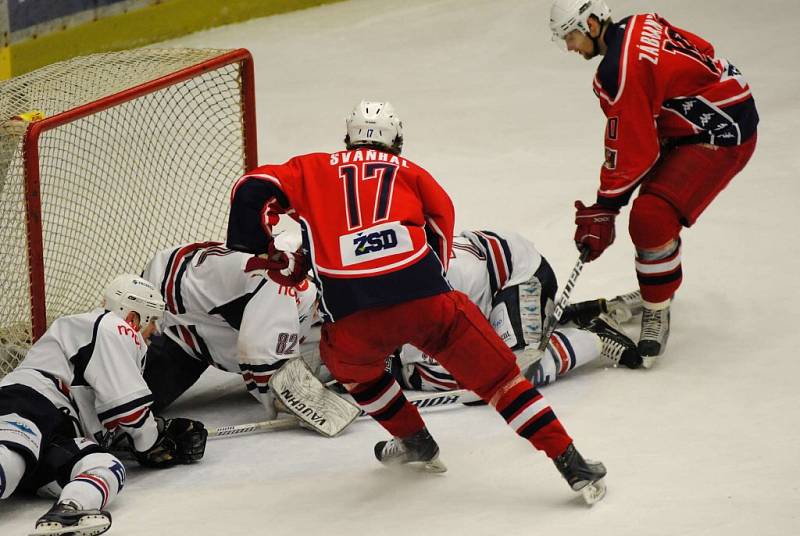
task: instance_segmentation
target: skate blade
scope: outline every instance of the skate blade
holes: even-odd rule
[[[58,523],[49,523],[43,524],[36,528],[34,532],[30,533],[29,536],[52,536],[59,535],[82,536],[96,536],[105,532],[110,527],[111,523],[105,516],[87,516],[80,521],[78,525],[64,526]]]
[[[435,459],[428,462],[426,462],[422,465],[422,469],[426,472],[433,473],[443,473],[447,471],[447,468],[443,462],[438,458]]]
[[[403,470],[417,471],[429,473],[443,473],[447,471],[446,465],[438,458],[426,462],[420,461],[392,463],[381,462],[385,467],[398,470],[405,471]]]
[[[646,369],[649,369],[653,367],[658,360],[658,356],[643,356],[642,359],[642,367]]]
[[[603,499],[605,497],[607,489],[605,484],[604,479],[600,479],[582,488],[581,493],[586,504],[591,506]]]

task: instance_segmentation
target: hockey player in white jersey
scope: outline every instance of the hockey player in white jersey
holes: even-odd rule
[[[155,337],[149,348],[144,376],[155,398],[154,407],[159,410],[167,406],[196,382],[209,365],[226,372],[240,374],[249,392],[263,404],[269,418],[274,418],[276,412],[268,383],[271,376],[289,359],[299,355],[300,343],[308,333],[316,307],[316,287],[308,280],[295,287],[282,286],[264,275],[263,270],[258,269],[258,260],[248,254],[231,250],[216,242],[184,244],[163,250],[153,256],[142,276],[162,291],[166,302],[166,311],[160,326],[161,334]]]
[[[501,337],[516,354],[520,368],[536,387],[547,385],[572,370],[601,357],[616,365],[621,364],[630,368],[638,368],[642,361],[635,344],[617,328],[613,320],[604,315],[593,320],[583,329],[563,326],[552,333],[545,353],[538,351],[544,319],[553,308],[557,284],[556,278],[548,262],[527,239],[514,232],[464,231],[453,239],[453,256],[446,276],[454,289],[464,292],[481,310]],[[429,356],[412,346],[406,345],[392,357],[388,365],[401,386],[407,389],[430,391],[455,389],[459,387],[448,371]]]
[[[100,446],[106,437],[116,433],[128,438],[135,457],[144,465],[158,468],[197,461],[203,457],[207,433],[201,422],[178,418],[165,421],[155,418],[150,409],[152,396],[142,377],[147,339],[155,328],[154,321],[163,314],[164,302],[156,289],[148,282],[134,275],[120,275],[104,289],[104,307],[86,313],[62,317],[54,321],[45,334],[32,346],[23,362],[0,382],[0,498],[6,498],[19,488],[58,498],[53,508],[37,521],[35,534],[70,534],[86,536],[104,533],[111,524],[111,516],[104,509],[124,487],[126,473],[123,464]]]

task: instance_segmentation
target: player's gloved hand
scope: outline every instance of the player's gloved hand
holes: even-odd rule
[[[277,249],[272,241],[268,247],[267,253],[252,257],[248,261],[245,268],[245,272],[264,271],[267,277],[281,285],[289,287],[297,285],[305,279],[309,269],[308,258],[299,250],[292,252],[288,252]]]
[[[154,445],[146,451],[133,453],[141,465],[154,468],[163,468],[178,464],[186,464],[198,461],[203,458],[208,432],[201,422],[183,418],[165,419],[157,418],[159,430],[159,435]]]
[[[578,250],[588,248],[589,252],[586,263],[598,258],[615,240],[615,217],[619,214],[619,210],[604,207],[597,204],[587,207],[580,201],[575,201],[576,215],[575,222],[577,226],[574,239]]]

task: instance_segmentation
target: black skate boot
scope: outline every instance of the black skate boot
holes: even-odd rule
[[[424,470],[430,472],[445,472],[448,468],[438,459],[439,453],[439,447],[426,428],[424,428],[410,437],[400,439],[395,437],[387,441],[378,442],[374,448],[376,458],[382,463],[386,465],[421,463]]]
[[[553,461],[559,471],[568,483],[573,491],[581,491],[587,504],[593,504],[605,497],[606,489],[604,479],[607,470],[602,463],[584,459],[574,446],[574,444],[570,444],[564,452]]]
[[[622,365],[634,369],[639,368],[642,364],[642,358],[635,343],[623,333],[612,319],[605,315],[600,315],[588,326],[588,330],[598,335],[602,343],[601,355],[605,358],[610,360],[616,365]]]
[[[650,368],[654,363],[657,357],[663,354],[665,350],[670,330],[670,312],[669,303],[664,307],[657,309],[645,306],[643,310],[640,339],[638,345],[639,352],[643,359],[643,364],[646,368]]]
[[[94,536],[104,533],[110,528],[112,520],[108,512],[100,510],[83,510],[70,500],[57,503],[37,521],[34,535]]]

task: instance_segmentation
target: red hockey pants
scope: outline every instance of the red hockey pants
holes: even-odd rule
[[[333,323],[323,325],[320,347],[321,357],[334,377],[342,383],[368,383],[383,375],[386,357],[404,344],[410,343],[435,358],[451,373],[461,386],[475,392],[483,398],[491,397],[497,389],[519,374],[515,355],[497,335],[479,309],[460,291],[451,292],[401,303],[396,305],[359,311]]]

